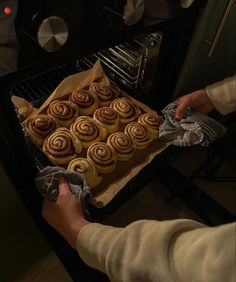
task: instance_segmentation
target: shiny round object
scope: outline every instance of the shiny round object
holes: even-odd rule
[[[133,25],[137,23],[142,17],[144,12],[144,0],[127,0],[124,8],[124,12],[123,16],[124,20],[127,25]]]
[[[42,48],[48,52],[51,52],[59,50],[66,42],[68,38],[68,29],[67,25],[63,19],[57,16],[52,16],[43,20],[38,29],[37,38],[37,40],[39,44]]]
[[[184,8],[188,8],[193,4],[194,0],[181,0],[180,3],[181,7]]]

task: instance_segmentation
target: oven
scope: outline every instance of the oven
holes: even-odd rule
[[[89,4],[85,1],[71,1],[38,1],[34,3],[30,1],[20,1],[18,15],[16,20],[19,45],[19,70],[1,78],[0,112],[1,124],[0,152],[1,162],[15,188],[34,220],[46,237],[65,266],[74,281],[106,281],[106,276],[86,266],[79,257],[55,231],[47,225],[40,215],[42,199],[36,190],[34,184],[34,179],[38,169],[47,165],[48,161],[25,136],[19,121],[17,110],[11,102],[12,94],[25,99],[38,108],[47,98],[62,80],[69,75],[89,69],[99,59],[109,79],[134,98],[150,106],[156,111],[160,111],[166,104],[172,100],[172,95],[196,21],[205,5],[205,1],[197,0],[187,9],[180,6],[178,1],[141,1],[141,10],[137,13],[125,10],[127,1],[93,1]],[[90,206],[90,211],[94,220],[100,221],[104,219],[154,177],[158,176],[162,182],[169,186],[173,187],[167,173],[171,171],[178,183],[186,183],[185,179],[169,166],[168,158],[174,148],[169,148],[159,155],[135,177],[126,186],[107,206],[101,209]],[[204,211],[200,209],[195,199],[197,195],[197,189],[195,195],[182,192],[183,201],[190,201],[192,208],[198,212],[200,216],[204,217]],[[220,210],[227,219],[231,218],[225,211]]]

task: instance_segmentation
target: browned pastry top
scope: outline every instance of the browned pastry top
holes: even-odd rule
[[[94,117],[102,123],[104,124],[111,125],[115,123],[119,122],[119,117],[117,112],[113,109],[109,107],[104,107],[97,109],[94,113]]]
[[[140,116],[138,121],[144,125],[148,126],[156,130],[158,130],[160,125],[162,124],[164,120],[162,116],[158,116],[156,113],[156,115],[151,113],[145,113]]]
[[[87,155],[93,162],[96,166],[97,165],[104,167],[111,166],[116,162],[116,158],[115,157],[114,152],[110,146],[105,143],[101,142],[96,142],[90,146],[88,150]]]
[[[110,106],[112,108],[119,113],[119,114],[121,121],[125,122],[126,121],[128,122],[133,121],[138,117],[138,113],[137,112],[136,107],[132,101],[124,97],[122,98],[118,98],[113,101]]]
[[[115,132],[108,137],[107,143],[112,147],[116,154],[123,155],[131,155],[132,156],[135,151],[135,145],[131,137],[126,134],[122,132]]]
[[[47,111],[47,113],[56,118],[62,120],[68,120],[72,119],[77,115],[77,111],[75,105],[72,103],[68,101],[60,100],[55,100],[49,104]]]
[[[95,103],[95,98],[89,90],[83,89],[78,89],[74,90],[69,98],[69,100],[75,103],[76,104],[80,107],[84,109],[85,109],[89,107]]]
[[[71,131],[75,133],[78,138],[83,142],[83,141],[87,141],[96,140],[100,135],[100,129],[96,122],[90,117],[86,116],[80,116],[71,124],[70,129]]]
[[[24,122],[24,126],[25,126],[27,130],[30,135],[36,133],[40,135],[45,137],[54,130],[56,129],[57,125],[55,120],[51,117],[47,115],[41,114],[38,115],[30,118]]]
[[[118,97],[118,92],[113,90],[113,86],[112,88],[110,85],[103,83],[92,83],[90,86],[90,90],[94,92],[98,97],[101,102],[108,102],[113,100]]]

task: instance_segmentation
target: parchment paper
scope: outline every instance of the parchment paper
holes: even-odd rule
[[[103,178],[102,182],[96,187],[92,189],[92,204],[99,208],[103,207],[111,201],[122,188],[148,164],[159,154],[169,146],[158,139],[154,139],[148,146],[148,147],[142,150],[136,150],[135,154],[131,160],[124,162],[118,161],[115,171],[109,174],[100,174]],[[24,107],[24,111],[27,112],[27,106],[28,104],[29,113],[27,119],[40,113],[46,113],[46,110],[50,102],[55,99],[67,99],[75,88],[88,88],[91,83],[96,82],[104,82],[109,84],[110,82],[103,69],[99,60],[94,65],[92,69],[74,74],[65,78],[42,105],[39,109],[34,109],[29,102],[13,95],[12,100],[20,113]],[[151,108],[131,97],[126,93],[120,89],[120,97],[124,96],[129,98],[132,100],[138,105],[142,112],[154,112]],[[86,153],[83,149],[79,157],[86,157]],[[125,126],[121,125],[118,131],[123,131]]]

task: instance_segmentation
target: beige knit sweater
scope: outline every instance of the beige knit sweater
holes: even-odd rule
[[[179,220],[161,221],[143,220],[137,221],[124,228],[116,228],[95,223],[91,223],[82,228],[77,237],[77,249],[80,256],[88,265],[101,271],[107,273],[111,281],[140,282],[158,281],[165,282],[236,282],[236,223],[227,224],[217,227],[207,227],[195,221],[189,220],[181,219]],[[207,87],[208,95],[219,112],[225,114],[236,110],[236,95],[235,86],[236,76]]]

